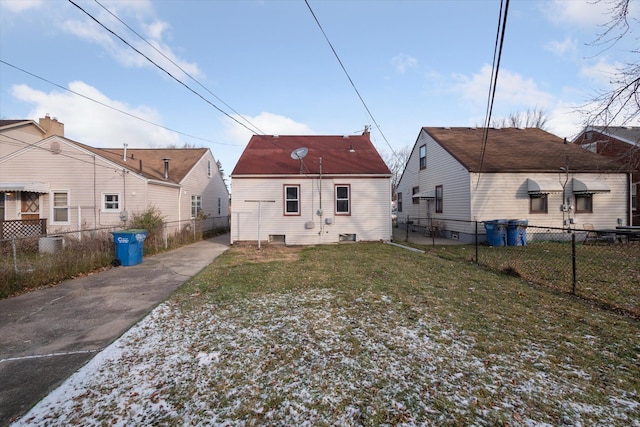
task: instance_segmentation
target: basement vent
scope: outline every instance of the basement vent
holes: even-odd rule
[[[459,233],[457,232],[452,232],[451,235],[451,239],[456,240],[460,239],[459,238]]]
[[[285,244],[286,242],[286,240],[285,235],[269,235],[269,242],[273,244]]]
[[[339,241],[342,242],[347,242],[351,241],[355,242],[356,240],[356,234],[340,234],[339,237]]]

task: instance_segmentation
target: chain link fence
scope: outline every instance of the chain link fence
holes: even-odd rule
[[[49,285],[71,278],[78,277],[103,268],[108,268],[115,260],[115,245],[111,232],[122,231],[122,227],[109,227],[105,228],[76,230],[51,234],[42,234],[36,229],[31,233],[25,233],[22,227],[20,233],[5,234],[5,238],[0,239],[0,299],[26,290]],[[153,230],[147,230],[147,238],[144,243],[144,254],[149,255],[175,248],[200,240],[228,232],[230,218],[226,216],[170,222],[163,222]]]
[[[433,220],[426,218],[407,218],[393,234],[400,239],[422,247],[442,257],[473,262],[483,267],[520,277],[532,283],[538,284],[591,301],[601,306],[640,317],[640,230],[629,228],[598,230],[587,228],[562,228],[531,226],[522,221],[463,221],[443,219]]]

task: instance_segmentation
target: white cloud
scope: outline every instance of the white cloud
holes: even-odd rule
[[[43,0],[2,0],[0,3],[0,9],[4,9],[14,13],[19,13],[31,9],[38,8],[43,4]]]
[[[10,89],[13,97],[33,105],[29,117],[36,120],[48,113],[65,124],[65,137],[96,147],[118,147],[127,142],[130,147],[157,147],[172,144],[180,145],[180,140],[178,135],[159,127],[131,117],[73,94],[65,92],[52,92],[46,93],[32,88],[26,85],[15,85]],[[69,83],[69,89],[73,91],[127,113],[151,122],[161,124],[161,117],[154,109],[144,106],[132,107],[124,103],[110,99],[95,88],[83,82],[78,81]]]
[[[590,29],[596,26],[606,24],[611,18],[609,13],[613,4],[609,1],[577,1],[555,0],[549,3],[543,3],[544,10],[550,21],[563,26],[572,26],[576,25],[581,27]]]
[[[316,134],[307,125],[297,122],[290,118],[283,116],[267,112],[263,112],[254,117],[244,116],[253,126],[248,125],[250,128],[257,127],[261,133],[269,135],[275,134],[282,135],[309,135]],[[254,133],[225,116],[223,124],[225,128],[225,132],[228,139],[240,145],[246,145],[249,140]],[[232,116],[241,123],[246,123],[240,116],[234,115]]]
[[[567,36],[564,40],[560,41],[552,41],[546,44],[545,48],[556,55],[559,56],[571,55],[577,52],[577,41]]]
[[[86,10],[98,20],[160,66],[181,80],[185,78],[183,71],[196,78],[202,77],[202,73],[197,64],[189,62],[178,57],[166,40],[170,36],[169,31],[171,27],[168,23],[155,18],[150,2],[124,1],[107,4],[110,11],[129,26],[144,36],[146,41],[142,40],[136,36],[112,15],[103,9]],[[61,25],[62,30],[79,38],[98,45],[104,49],[118,62],[127,67],[156,67],[144,57],[118,39],[90,18],[86,17],[82,19],[65,19]],[[140,26],[142,30],[135,29]]]
[[[611,81],[618,73],[621,68],[623,68],[623,64],[615,63],[609,63],[605,58],[601,58],[597,63],[589,66],[583,66],[580,71],[580,75],[589,79],[600,86],[609,87],[611,86]]]
[[[391,63],[395,68],[397,73],[404,74],[408,69],[416,67],[418,62],[416,58],[405,54],[399,54],[391,59]]]
[[[533,79],[528,79],[519,74],[510,72],[504,69],[500,69],[498,77],[494,105],[510,109],[517,108],[525,110],[529,107],[545,108],[553,103],[553,96],[539,89]],[[485,106],[489,96],[489,87],[491,80],[491,67],[485,64],[479,72],[470,77],[462,75],[453,76],[460,82],[454,86],[453,90],[459,93],[463,99],[467,100],[476,105]]]

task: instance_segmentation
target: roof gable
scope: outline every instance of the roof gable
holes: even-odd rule
[[[253,135],[237,163],[231,175],[288,175],[304,173],[317,174],[321,172],[325,174],[390,175],[389,169],[369,139],[369,134],[350,136],[277,136]],[[304,147],[309,151],[302,161],[292,158],[291,154],[294,150]],[[323,166],[320,172],[320,158]]]
[[[472,172],[556,172],[564,166],[568,155],[570,171],[579,172],[620,172],[624,168],[621,164],[584,149],[575,144],[566,143],[563,139],[538,128],[492,128],[488,129],[486,146],[482,157],[484,128],[462,128],[424,127],[422,130],[429,135],[466,168]]]

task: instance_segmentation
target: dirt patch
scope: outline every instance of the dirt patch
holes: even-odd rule
[[[288,261],[295,261],[299,259],[299,255],[303,248],[280,245],[264,245],[263,243],[259,249],[256,244],[241,244],[239,245],[235,245],[230,249],[230,253],[244,259],[244,261],[255,262]]]

